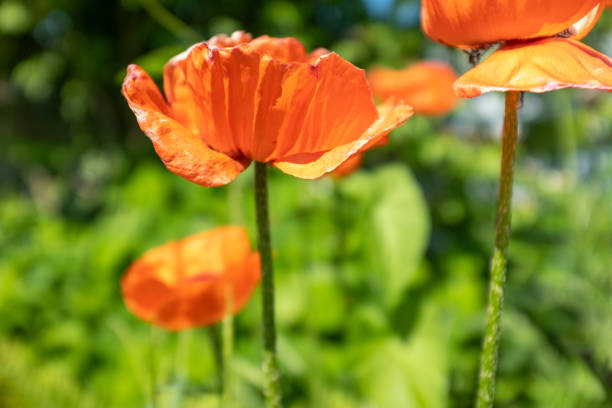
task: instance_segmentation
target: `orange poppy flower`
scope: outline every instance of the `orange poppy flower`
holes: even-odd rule
[[[193,46],[167,63],[164,73],[165,100],[152,79],[138,66],[130,65],[123,86],[123,93],[143,130],[151,139],[158,154],[169,170],[195,183],[205,186],[216,186],[229,183],[254,160],[268,163],[293,176],[304,178],[316,178],[332,170],[371,140],[403,123],[413,113],[409,106],[399,103],[388,112],[377,109],[363,71],[331,52],[320,49],[309,55],[298,41],[292,38],[275,38],[264,36],[252,40],[247,33],[237,32],[230,37],[219,36]]]
[[[368,80],[375,96],[384,100],[390,97],[397,97],[412,106],[415,112],[427,115],[441,115],[450,111],[457,104],[457,97],[453,90],[453,83],[458,77],[451,66],[444,62],[431,60],[419,62],[401,70],[396,70],[385,68],[374,68],[368,71]]]
[[[208,325],[221,321],[228,312],[228,302],[231,302],[233,313],[237,313],[248,301],[260,279],[260,268],[259,253],[252,251],[246,230],[242,227],[230,226],[202,232],[177,241],[170,242],[150,250],[132,264],[121,280],[121,289],[125,304],[132,313],[144,320],[169,330],[179,330]]]
[[[485,7],[474,1],[436,0],[424,0],[422,12],[424,29],[433,38],[445,43],[461,47],[477,47],[503,40],[503,46],[484,61],[458,79],[455,84],[455,90],[460,97],[473,97],[491,91],[514,91],[543,92],[570,87],[612,91],[612,59],[577,41],[590,31],[600,16],[605,6],[605,1],[543,0],[521,0],[513,2],[494,0]]]
[[[523,40],[543,37],[554,36],[566,30],[589,14],[594,8],[598,8],[605,3],[601,0],[488,0],[484,6],[482,0],[422,0],[421,19],[423,30],[431,38],[441,43],[460,48],[476,48],[501,41],[510,40]]]

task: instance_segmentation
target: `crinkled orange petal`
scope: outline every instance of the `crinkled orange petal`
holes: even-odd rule
[[[368,71],[368,78],[373,92],[376,97],[383,100],[393,97],[402,99],[414,108],[415,112],[427,115],[441,115],[450,111],[457,104],[457,97],[453,89],[453,84],[457,77],[452,67],[445,62],[432,60],[419,62],[401,70],[397,70],[385,68],[374,68]]]
[[[488,0],[484,2],[480,0],[421,0],[421,21],[424,32],[434,40],[454,47],[470,48],[505,40],[514,40],[553,36],[566,30],[589,13],[601,0]]]
[[[358,169],[361,165],[363,158],[364,153],[358,152],[350,157],[331,172],[328,175],[334,179],[340,179],[345,177],[351,174]]]
[[[165,101],[152,79],[139,67],[135,65],[130,65],[123,86],[123,94],[136,117],[142,130],[152,141],[156,151],[168,169],[176,174],[202,186],[217,186],[229,183],[248,166],[249,160],[238,160],[210,149],[204,141],[190,130],[172,118],[172,111]]]
[[[590,32],[597,22],[605,8],[605,4],[601,3],[594,7],[589,13],[567,30],[568,37],[578,40],[583,38]]]
[[[220,321],[228,314],[227,300],[231,298],[233,313],[237,313],[247,302],[259,281],[260,273],[259,256],[257,252],[252,252],[246,231],[240,227],[222,227],[201,233],[151,249],[131,265],[121,282],[122,295],[129,310],[140,318],[170,330],[176,330],[207,325]]]
[[[240,44],[249,42],[253,39],[251,34],[241,30],[232,33],[230,37],[224,34],[219,34],[212,37],[207,41],[208,44],[217,47],[232,47]]]
[[[384,139],[389,132],[397,127],[407,120],[413,113],[413,109],[408,105],[391,100],[384,104],[378,108],[379,115],[379,119],[370,126],[358,140],[339,146],[328,151],[316,153],[290,156],[271,163],[282,171],[293,176],[306,179],[315,179],[333,170],[348,158],[365,147],[372,146]]]
[[[240,156],[263,162],[272,161],[280,157],[324,151],[357,140],[377,118],[377,112],[363,71],[333,53],[321,54],[314,65],[304,62],[285,62],[282,56],[277,59],[272,58],[269,53],[262,53],[257,40],[228,49],[212,48],[205,43],[198,44],[176,60],[184,60],[182,64],[172,63],[182,69],[186,84],[193,94],[191,100],[208,120],[185,119],[195,128],[200,129],[203,139],[215,150],[235,157]],[[260,37],[261,43],[271,47],[274,43],[281,54],[286,50],[294,49],[292,41]],[[185,107],[179,107],[180,112],[190,112]],[[174,108],[174,98],[170,103]],[[186,113],[182,117],[191,117]]]
[[[585,88],[612,91],[612,59],[575,40],[559,38],[549,38],[532,42],[508,45],[493,53],[485,60],[459,78],[455,84],[455,90],[460,97],[469,98],[491,91],[524,91],[540,93],[563,88]]]
[[[164,67],[164,75],[163,79],[164,93],[171,111],[171,116],[189,130],[203,139],[214,131],[211,109],[209,101],[199,98],[187,81],[186,76],[186,58],[191,49],[189,49],[171,59]]]
[[[296,39],[291,37],[279,38],[270,37],[263,35],[251,41],[248,46],[252,51],[267,55],[276,60],[284,62],[304,62],[307,60],[308,56],[302,44]]]
[[[307,62],[312,65],[316,64],[320,57],[331,53],[332,52],[327,49],[323,48],[317,48],[308,55]]]
[[[298,154],[314,153],[331,149],[358,140],[362,135],[377,119],[378,115],[364,71],[351,64],[334,53],[320,55],[315,65],[306,64],[296,75],[284,75],[281,81],[282,91],[274,103],[259,104],[259,111],[264,115],[282,115],[283,119],[279,126],[272,126],[265,118],[261,121],[264,131],[257,140],[277,138],[276,147],[267,157],[267,161]],[[273,93],[275,88],[275,74],[263,84]],[[278,67],[270,63],[269,68],[274,72]]]

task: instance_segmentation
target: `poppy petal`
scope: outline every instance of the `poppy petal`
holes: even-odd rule
[[[308,55],[308,57],[307,62],[310,64],[315,65],[319,59],[319,58],[323,56],[331,53],[332,52],[324,48],[317,48]]]
[[[506,40],[514,40],[553,36],[566,30],[585,16],[603,0],[488,0],[484,6],[482,0],[422,0],[421,19],[424,32],[434,40],[449,45],[462,48],[472,48]]]
[[[359,168],[363,160],[364,153],[358,152],[350,157],[342,163],[331,172],[328,175],[334,179],[340,179],[345,177],[351,174]]]
[[[293,176],[306,179],[314,179],[319,177],[328,172],[332,171],[353,154],[363,150],[364,147],[370,147],[379,142],[391,131],[403,123],[413,114],[413,110],[410,106],[394,101],[390,101],[378,108],[379,117],[363,134],[358,140],[339,146],[327,151],[317,153],[296,155],[284,158],[271,163],[282,171]]]
[[[205,139],[205,136],[210,134],[215,131],[212,125],[211,110],[207,100],[204,100],[198,97],[188,82],[186,76],[186,71],[187,57],[193,48],[200,46],[201,43],[195,45],[186,51],[174,57],[165,65],[163,79],[164,93],[171,110],[172,117],[193,133]]]
[[[154,319],[156,311],[171,295],[171,289],[157,277],[153,276],[153,269],[150,264],[134,264],[130,269],[131,273],[125,274],[121,281],[122,293],[126,306],[132,313],[146,321],[150,322]]]
[[[469,98],[491,91],[524,91],[540,93],[563,88],[585,88],[612,91],[612,59],[575,40],[559,38],[549,38],[527,43],[519,43],[505,46],[492,54],[485,60],[459,78],[455,84],[455,91],[460,97]]]
[[[363,70],[356,67],[333,52],[319,57],[315,65],[307,65],[308,69],[300,78],[302,82],[284,84],[282,96],[271,109],[279,107],[288,112],[296,108],[303,112],[303,117],[286,122],[287,126],[279,133],[277,148],[270,160],[302,153],[313,153],[329,150],[359,140],[363,134],[378,118],[371,91]],[[309,83],[307,94],[313,95],[304,100],[301,96],[304,87],[302,83]]]
[[[414,108],[415,112],[427,115],[439,115],[447,113],[455,106],[458,100],[453,90],[453,84],[457,77],[452,67],[445,62],[432,60],[419,62],[401,70],[397,70],[385,68],[374,68],[368,71],[368,78],[374,94],[377,98],[385,100],[391,97],[399,98]]]
[[[583,38],[590,32],[597,22],[605,8],[605,4],[601,3],[596,6],[585,16],[566,31],[570,34],[569,37],[574,39],[579,40]]]
[[[244,43],[248,43],[253,39],[251,34],[241,30],[238,31],[234,31],[229,37],[225,34],[219,34],[212,37],[207,41],[206,41],[209,45],[217,47],[232,47]]]
[[[278,53],[290,52],[297,40],[264,38],[228,49],[210,48],[204,43],[192,47],[187,56],[185,78],[204,117],[210,117],[199,129],[208,123],[214,130],[204,130],[203,138],[215,150],[233,156],[241,155],[262,162],[298,153],[316,153],[356,140],[378,118],[370,90],[363,71],[333,53],[321,54],[314,65],[303,62],[287,62],[261,53],[256,41],[268,47],[279,47]]]
[[[206,326],[221,321],[228,313],[228,302],[231,302],[233,314],[239,312],[247,303],[260,280],[259,257],[257,253],[249,254],[241,263],[232,266],[226,271],[225,276],[203,282],[186,282],[175,289],[162,303],[158,308],[152,321],[156,324],[169,330],[181,330],[195,327]]]
[[[130,107],[136,116],[141,129],[152,141],[156,151],[168,169],[176,174],[202,186],[217,186],[229,183],[249,165],[248,160],[237,160],[209,148],[204,141],[173,118],[170,106],[166,103],[154,82],[141,68],[135,65],[130,65],[123,86],[123,93]]]
[[[254,52],[265,54],[273,59],[284,62],[304,62],[307,60],[308,56],[302,44],[296,39],[291,37],[279,38],[270,37],[265,35],[259,37],[248,43],[248,47]]]

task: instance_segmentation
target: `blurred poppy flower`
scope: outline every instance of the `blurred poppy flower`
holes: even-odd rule
[[[426,33],[434,39],[444,43],[462,48],[473,48],[484,47],[496,42],[503,42],[502,47],[493,53],[484,61],[458,79],[455,84],[455,90],[460,97],[473,97],[489,91],[514,91],[543,92],[570,87],[612,91],[612,59],[577,41],[588,33],[596,23],[606,5],[604,0],[521,0],[510,2],[499,0],[493,0],[484,7],[479,2],[471,0],[424,0],[422,10],[423,27]]]
[[[386,100],[387,110],[394,105],[396,100],[401,100],[412,107],[415,113],[426,115],[442,115],[447,113],[455,107],[458,99],[453,89],[453,84],[458,77],[452,67],[446,63],[441,61],[428,60],[419,62],[401,70],[397,70],[379,67],[370,69],[367,74],[374,96],[382,100]],[[359,168],[363,160],[363,152],[373,147],[386,145],[388,141],[387,132],[372,140],[329,174],[334,178],[339,179],[347,176]]]
[[[123,86],[123,93],[143,130],[151,139],[158,154],[169,170],[201,186],[217,186],[229,183],[253,161],[266,162],[293,176],[304,178],[316,178],[332,170],[371,140],[403,123],[413,113],[409,106],[399,103],[384,112],[376,108],[364,72],[332,52],[320,49],[308,55],[297,39],[262,36],[255,39],[243,32],[236,32],[230,37],[221,35],[193,46],[167,63],[164,73],[165,100],[152,79],[138,66],[130,64]]]
[[[260,279],[260,266],[259,253],[252,251],[246,230],[242,227],[230,226],[202,232],[177,241],[170,242],[150,250],[132,264],[121,280],[121,289],[125,304],[130,311],[140,318],[169,330],[179,330],[208,325],[221,321],[228,312],[228,302],[231,302],[233,313],[237,313],[248,301]]]
[[[451,66],[441,61],[427,60],[416,63],[401,70],[397,70],[386,68],[374,68],[368,71],[368,79],[375,97],[384,100],[390,97],[395,97],[412,106],[415,112],[427,115],[441,115],[449,112],[457,104],[457,97],[453,90],[453,83],[458,77]]]

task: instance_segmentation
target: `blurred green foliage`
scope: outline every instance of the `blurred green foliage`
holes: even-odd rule
[[[419,30],[417,1],[263,1],[127,0],[97,3],[56,0],[8,0],[0,4],[0,230],[0,407],[152,407],[154,398],[158,407],[217,407],[215,362],[205,330],[169,333],[148,326],[126,312],[119,294],[118,279],[131,261],[148,248],[222,223],[243,223],[253,232],[251,170],[226,187],[203,189],[165,171],[118,91],[126,65],[137,61],[159,81],[163,64],[196,38],[241,29],[260,35],[296,36],[310,49],[325,45],[364,68],[376,64],[398,67],[421,58],[449,59],[460,72],[468,68],[464,55],[428,41]],[[472,406],[483,322],[488,258],[491,250],[499,155],[498,135],[503,104],[497,95],[466,101],[447,118],[414,117],[391,135],[390,145],[368,153],[363,169],[343,180],[302,181],[272,171],[271,194],[273,239],[276,256],[280,362],[287,407],[363,408],[376,407],[462,408]],[[612,97],[587,91],[560,91],[544,95],[526,95],[523,110],[505,315],[504,320],[497,407],[612,407]],[[236,393],[241,407],[260,406],[260,335],[258,295],[236,319]],[[586,42],[612,55],[612,13],[606,12]]]

